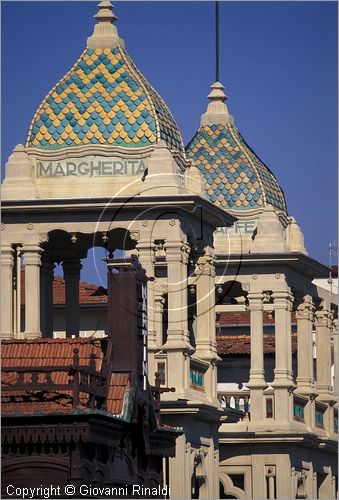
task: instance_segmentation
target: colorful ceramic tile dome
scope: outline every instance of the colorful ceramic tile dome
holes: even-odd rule
[[[212,85],[212,93],[208,96],[211,101],[206,114],[202,116],[201,126],[186,148],[187,156],[193,160],[205,179],[205,186],[208,197],[215,204],[227,210],[245,210],[261,208],[267,205],[271,205],[283,212],[287,211],[284,195],[275,177],[269,169],[255,154],[236,128],[224,102],[226,97],[223,91],[224,87],[218,82]]]
[[[59,149],[72,146],[99,144],[127,147],[141,147],[155,144],[163,139],[170,148],[185,154],[181,135],[171,113],[160,96],[138,70],[124,48],[122,40],[118,38],[116,28],[112,23],[116,18],[111,11],[112,5],[104,1],[99,4],[99,13],[95,16],[99,21],[93,36],[89,38],[88,47],[68,73],[60,80],[43,101],[34,116],[28,135],[27,146],[43,149]],[[107,38],[107,27],[113,31]],[[102,37],[100,33],[101,27],[105,28]]]

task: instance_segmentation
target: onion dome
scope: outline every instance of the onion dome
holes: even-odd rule
[[[99,12],[95,17],[98,22],[95,26],[93,35],[88,38],[87,47],[72,68],[55,86],[49,93],[36,111],[29,130],[26,146],[47,150],[96,144],[125,147],[141,147],[154,145],[163,139],[169,148],[185,154],[181,135],[170,111],[160,96],[138,70],[124,48],[124,42],[120,39],[114,23],[117,18],[113,13],[111,2],[104,0],[99,3]]]
[[[287,212],[284,194],[272,172],[258,157],[244,139],[234,124],[233,118],[229,113],[227,107],[224,102],[227,98],[224,92],[224,87],[219,81],[211,86],[212,90],[208,97],[210,101],[206,114],[202,115],[200,128],[187,146],[186,151],[187,156],[194,161],[204,178],[206,191],[211,202],[225,209],[237,212],[261,208],[270,205],[283,212]]]

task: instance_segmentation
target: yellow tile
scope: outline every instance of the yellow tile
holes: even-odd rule
[[[106,115],[103,119],[103,123],[106,125],[109,125],[111,123],[111,119]]]

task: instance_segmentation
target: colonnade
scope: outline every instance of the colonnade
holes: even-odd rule
[[[278,290],[270,293],[271,301],[270,308],[272,308],[275,320],[275,358],[274,379],[271,383],[274,393],[274,419],[280,423],[293,421],[293,393],[310,398],[314,405],[314,400],[332,405],[336,399],[335,391],[338,384],[338,320],[334,320],[328,304],[324,301],[316,308],[310,295],[305,295],[296,307],[297,337],[297,372],[295,381],[292,370],[292,337],[291,320],[293,297],[289,290]],[[247,385],[250,390],[251,412],[251,422],[262,422],[266,417],[264,391],[269,387],[265,378],[264,355],[264,300],[268,292],[254,291],[248,294],[248,307],[250,312],[251,346],[250,377]],[[313,351],[313,334],[314,328],[316,341],[316,370],[314,370]],[[332,363],[331,348],[332,337],[334,354],[334,381],[332,386],[331,367]]]
[[[1,252],[2,283],[1,312],[1,329],[3,338],[26,338],[53,337],[53,280],[55,263],[53,257],[39,245],[20,245],[20,257],[15,266],[16,250],[12,245],[3,245]],[[67,337],[79,336],[79,288],[81,264],[80,257],[63,258],[63,265],[65,285],[65,328]],[[21,275],[21,258],[24,269],[24,292],[20,289],[23,284],[19,285],[19,279]],[[24,317],[20,322],[20,317],[23,304],[24,308]],[[24,295],[24,304],[20,301]],[[21,332],[21,323],[25,325]]]

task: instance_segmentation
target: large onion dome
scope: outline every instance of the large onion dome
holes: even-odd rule
[[[112,6],[109,1],[104,0],[99,3],[99,13],[95,16],[98,21],[94,29],[94,34],[88,40],[87,47],[72,68],[55,86],[49,93],[36,111],[30,127],[26,146],[42,149],[59,149],[69,147],[95,144],[128,147],[140,147],[157,144],[162,139],[172,149],[184,154],[184,147],[180,132],[168,108],[160,96],[138,70],[124,48],[124,43],[119,37],[114,22],[117,18],[112,12]]]
[[[208,97],[210,101],[207,111],[202,117],[200,128],[186,147],[187,156],[193,160],[204,177],[206,191],[209,198],[213,203],[227,210],[244,212],[248,210],[261,208],[270,205],[283,212],[287,211],[284,194],[272,172],[259,158],[246,142],[234,124],[233,118],[228,112],[227,106],[224,102],[227,98],[223,91],[224,87],[221,83],[217,82],[211,86],[212,90]]]

